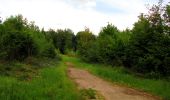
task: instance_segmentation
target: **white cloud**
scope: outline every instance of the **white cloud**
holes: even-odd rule
[[[142,0],[99,0],[115,8],[121,9],[121,10],[125,12],[116,13],[112,12],[108,13],[101,12],[95,9],[96,6],[101,6],[96,4],[97,0],[0,0],[0,16],[4,18],[8,17],[6,16],[21,14],[25,17],[27,17],[29,21],[35,21],[36,24],[42,28],[43,27],[46,29],[52,28],[55,29],[62,28],[62,29],[66,28],[70,28],[75,32],[77,32],[84,29],[85,26],[90,28],[92,32],[96,34],[100,31],[101,27],[105,26],[108,22],[112,23],[120,29],[124,29],[127,27],[131,28],[134,22],[137,21],[137,16],[142,12],[146,12],[145,5],[145,4],[150,3]]]

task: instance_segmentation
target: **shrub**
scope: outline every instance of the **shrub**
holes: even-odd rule
[[[35,44],[31,37],[30,36],[30,35],[24,33],[18,32],[8,32],[1,37],[2,38],[1,43],[1,58],[7,59],[8,60],[12,60],[16,59],[17,60],[21,60],[29,56],[31,56],[37,53],[37,49]]]

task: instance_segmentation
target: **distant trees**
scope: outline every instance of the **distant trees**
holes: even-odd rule
[[[79,38],[81,33],[82,40],[81,38],[82,42],[81,40],[80,43],[78,39],[78,49],[79,53],[83,59],[87,61],[92,62],[104,63],[114,65],[121,65],[123,64],[122,59],[123,61],[125,47],[128,43],[130,36],[130,32],[120,32],[114,25],[110,24],[109,24],[105,27],[103,27],[101,31],[97,37],[95,36],[91,33],[89,35],[89,33],[85,36],[84,37],[82,32],[78,32],[77,37],[78,38]],[[86,39],[87,36],[91,38]],[[84,33],[85,35],[85,32]]]
[[[46,34],[48,38],[52,40],[53,44],[57,50],[58,48],[59,50],[62,54],[66,54],[68,52],[76,49],[75,36],[72,30],[68,29],[63,30],[61,29],[57,29],[59,30],[55,31],[51,29],[52,30],[49,30]]]
[[[73,41],[74,37],[74,33],[69,29],[64,29],[66,30],[57,30],[57,32],[56,36],[57,34],[56,38],[57,36],[56,43],[56,47],[58,47],[61,53],[64,54],[70,50],[73,50],[74,48]]]

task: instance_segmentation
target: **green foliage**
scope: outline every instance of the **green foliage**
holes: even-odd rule
[[[23,60],[28,57],[31,56],[42,56],[54,58],[56,54],[55,52],[55,48],[54,48],[52,43],[48,41],[43,33],[39,31],[39,29],[35,24],[34,26],[34,22],[32,22],[28,23],[27,19],[24,19],[21,14],[17,16],[12,16],[8,18],[1,24],[0,25],[0,47],[1,45],[0,52],[0,59],[9,60]]]
[[[121,45],[121,42],[119,38],[118,37],[119,33],[120,33],[116,27],[111,24],[108,24],[107,26],[103,28],[99,34],[98,40],[96,41],[98,41],[99,51],[99,60],[103,62],[104,63],[113,64],[117,64],[115,63],[119,64],[118,60],[119,60],[117,53],[116,55],[117,51],[116,53],[117,50],[115,49],[119,49],[119,42]]]
[[[46,67],[46,68],[41,69],[37,70],[36,67],[40,68],[37,66],[30,66],[25,67],[27,70],[24,71],[26,71],[24,74],[28,71],[28,68],[34,69],[33,73],[34,72],[38,73],[37,74],[29,73],[34,76],[33,77],[31,80],[27,81],[21,81],[11,77],[0,76],[0,84],[1,82],[0,89],[0,96],[1,100],[82,100],[82,99],[76,88],[75,83],[74,85],[70,79],[68,79],[66,72],[66,65],[63,64],[65,63],[56,63],[56,60],[50,59],[43,60],[37,59],[39,60],[31,59],[34,61],[31,63],[37,63],[39,65]],[[25,64],[15,64],[16,67],[21,67],[21,68],[25,66]],[[48,63],[44,65],[41,65],[45,63]],[[47,64],[48,66],[48,67],[46,66]]]
[[[32,55],[36,53],[37,51],[36,45],[34,43],[32,39],[29,34],[26,34],[18,32],[11,32],[4,34],[2,37],[2,46],[1,46],[3,49],[1,53],[2,54],[1,57],[9,60],[16,59],[20,60]]]
[[[11,16],[4,21],[3,23],[4,27],[5,25],[6,31],[11,31],[16,32],[14,31],[19,31],[23,32],[26,28],[27,23],[27,19],[24,19],[22,15],[17,15],[19,16]]]
[[[1,26],[0,33],[1,31],[0,43],[1,47],[0,58],[3,59],[13,60],[14,59],[21,60],[29,56],[36,54],[37,50],[36,44],[34,42],[30,35],[26,33],[25,29],[26,29],[25,23],[26,24],[21,15],[18,16],[14,17],[12,16],[5,21]]]
[[[139,17],[139,21],[138,22],[134,24],[133,33],[132,37],[131,38],[130,44],[127,49],[126,58],[127,62],[125,63],[133,68],[132,69],[140,73],[150,74],[154,76],[155,77],[165,76],[169,76],[170,75],[170,71],[169,62],[167,62],[167,58],[168,60],[170,56],[170,37],[168,31],[169,33],[169,26],[167,26],[166,22],[161,15],[165,15],[161,13],[166,13],[159,10],[163,8],[159,5],[155,5],[149,10],[150,12],[150,14],[144,16],[143,14]]]
[[[76,37],[77,43],[77,47],[78,53],[82,59],[87,60],[89,60],[85,58],[89,56],[92,55],[88,53],[90,52],[88,52],[91,47],[93,46],[93,42],[94,42],[96,38],[95,35],[93,35],[87,28],[85,31],[81,31],[77,33]],[[92,52],[94,52],[93,50]]]
[[[165,9],[163,14],[164,28],[164,32],[166,29],[166,32],[169,36],[170,34],[170,27],[169,29],[170,25],[170,3],[168,4],[167,4],[165,8],[163,9]]]
[[[117,28],[113,25],[109,23],[108,24],[107,26],[102,28],[101,32],[99,33],[99,37],[110,36],[113,38],[116,38],[116,34],[119,32]]]
[[[93,35],[92,34],[80,32],[77,35],[78,43],[77,41],[78,49],[79,53],[84,60],[91,62],[96,62],[110,64],[114,65],[118,65],[122,64],[122,61],[124,53],[124,49],[128,43],[130,36],[130,31],[127,30],[123,32],[120,32],[116,27],[111,24],[109,24],[105,27],[103,27],[103,28],[99,34],[99,36],[95,39],[93,39]],[[91,40],[90,36],[90,34],[92,38]]]
[[[73,67],[76,67],[88,70],[90,72],[93,74],[102,78],[110,81],[114,83],[121,84],[126,86],[131,87],[145,91],[161,97],[166,100],[169,100],[170,96],[170,82],[168,80],[160,79],[159,80],[153,79],[148,79],[136,76],[134,73],[130,72],[126,69],[124,67],[116,66],[114,67],[109,65],[97,64],[93,64],[87,63],[76,57],[61,56],[63,57],[63,61],[70,62],[74,64],[75,66]]]
[[[31,79],[36,77],[38,74],[38,70],[45,67],[49,67],[58,63],[59,59],[51,59],[43,57],[44,58],[27,57],[29,58],[27,58],[23,61],[22,62],[14,61],[10,62],[12,61],[8,62],[6,61],[0,62],[0,76],[6,76],[15,78],[19,80],[24,80],[24,81],[28,80],[32,80]]]
[[[45,36],[45,35],[38,31],[28,31],[29,33],[32,37],[37,46],[38,51],[40,51],[36,54],[39,56],[43,56],[52,58],[56,57],[56,54],[55,49],[51,41],[48,41]]]
[[[83,59],[88,62],[99,63],[100,60],[99,55],[99,50],[98,52],[99,48],[98,43],[95,39],[95,41],[91,42],[89,45],[88,51],[87,49],[85,54],[86,56],[85,55]]]
[[[47,46],[47,47],[42,53],[42,54],[44,57],[55,58],[56,56],[55,47],[54,49],[53,45],[51,45]]]
[[[68,29],[62,30],[60,29],[55,32],[55,31],[51,29],[52,30],[49,30],[46,34],[48,39],[51,39],[55,47],[55,48],[59,49],[62,54],[66,54],[67,52],[71,50],[75,50],[75,46],[76,46],[74,39],[75,41],[75,36],[73,32],[71,31],[73,30]]]
[[[77,44],[78,54],[86,61],[97,63],[103,63],[113,65],[122,65],[129,69],[141,74],[151,77],[158,78],[166,76],[170,76],[170,69],[169,65],[170,65],[169,61],[168,61],[170,57],[170,28],[169,24],[170,22],[169,17],[170,19],[169,12],[169,5],[162,7],[162,3],[161,1],[157,4],[159,5],[154,5],[149,9],[149,13],[147,14],[142,14],[139,16],[139,20],[134,25],[133,29],[131,30],[119,31],[114,25],[110,24],[109,24],[105,27],[103,27],[96,39],[93,39],[93,35],[87,31],[83,31],[78,33],[76,37],[77,37]]]
[[[94,99],[96,99],[96,91],[90,88],[88,89],[81,89],[80,92],[83,98],[84,96],[85,100]]]
[[[2,22],[2,20],[0,16],[0,25]]]

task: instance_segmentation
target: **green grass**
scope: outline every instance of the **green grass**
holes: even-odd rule
[[[50,67],[57,64],[59,61],[58,59],[42,58],[28,57],[30,58],[28,58],[21,62],[17,61],[0,61],[0,75],[3,76],[7,76],[16,78],[20,80],[30,80],[36,76],[38,74],[39,70],[40,69]]]
[[[15,63],[5,65],[4,70],[2,62],[0,65],[0,70],[2,74],[0,76],[0,100],[83,100],[84,97],[87,97],[92,98],[94,95],[94,91],[89,90],[79,91],[77,90],[76,86],[68,77],[66,72],[67,70],[67,66],[63,63],[68,62],[72,62],[75,66],[76,67],[88,70],[95,75],[107,80],[108,80],[117,84],[120,84],[138,89],[148,92],[152,94],[157,95],[167,100],[169,100],[170,98],[170,82],[168,82],[164,80],[157,80],[140,78],[133,75],[127,73],[124,69],[125,68],[117,67],[112,67],[107,65],[95,64],[89,64],[82,61],[78,58],[70,56],[62,56],[63,60],[58,63],[57,64],[55,60],[49,59],[32,59],[32,58],[28,60],[23,63],[19,63],[13,62]],[[2,73],[3,71],[7,71],[6,73]],[[29,80],[26,79],[29,78]]]
[[[88,70],[93,74],[102,78],[108,80],[117,84],[125,85],[126,86],[131,87],[145,91],[154,95],[160,96],[161,97],[166,100],[170,100],[170,82],[168,82],[164,80],[160,80],[148,79],[137,77],[131,74],[128,74],[125,70],[124,68],[120,67],[112,67],[107,65],[95,64],[89,64],[82,61],[78,58],[74,57],[62,56],[64,61],[67,62],[71,62],[76,66],[74,67],[82,68]]]
[[[19,80],[15,77],[9,76],[0,76],[0,100],[81,100],[80,94],[79,94],[77,89],[75,85],[68,77],[66,73],[66,70],[67,68],[63,61],[58,64],[50,64],[49,67],[45,67],[38,70],[38,74],[30,80]]]
[[[80,92],[82,96],[82,98],[83,96],[85,100],[96,99],[96,93],[97,95],[96,90],[94,90],[90,88],[88,89],[81,89]]]

